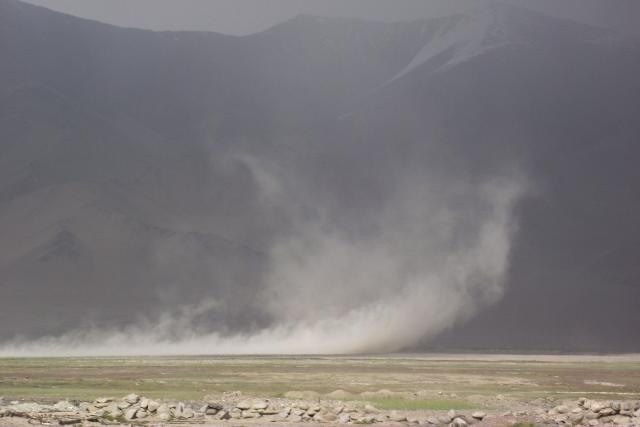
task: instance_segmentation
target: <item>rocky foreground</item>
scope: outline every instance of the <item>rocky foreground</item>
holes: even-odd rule
[[[464,427],[469,425],[484,426],[538,425],[599,426],[640,426],[640,401],[604,401],[582,398],[577,401],[568,401],[554,407],[534,406],[509,412],[491,410],[483,411],[382,411],[365,402],[329,400],[281,399],[247,399],[238,394],[227,394],[216,401],[198,402],[161,401],[130,394],[120,399],[100,398],[90,402],[78,402],[62,401],[52,405],[17,401],[6,402],[0,399],[0,426],[32,424],[49,425],[157,425],[180,424],[238,425],[237,422],[257,424],[277,423],[290,424],[318,423],[335,425],[346,424],[414,425]]]

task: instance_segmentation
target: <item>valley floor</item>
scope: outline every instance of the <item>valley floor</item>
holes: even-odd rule
[[[143,423],[172,422],[212,425],[232,425],[285,423],[292,425],[309,421],[332,423],[363,423],[444,425],[451,423],[485,425],[512,425],[519,422],[596,425],[637,425],[640,406],[640,355],[569,355],[398,354],[367,356],[237,356],[66,358],[0,358],[0,425],[18,425],[25,422]],[[134,394],[128,403],[122,396]]]

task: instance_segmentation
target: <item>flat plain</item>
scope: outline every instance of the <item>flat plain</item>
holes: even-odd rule
[[[195,400],[237,391],[244,395],[268,398],[282,397],[293,392],[306,392],[312,396],[321,396],[340,390],[332,395],[347,400],[366,400],[386,409],[429,409],[489,407],[500,407],[514,401],[524,402],[539,399],[557,400],[584,397],[598,399],[638,399],[640,395],[640,355],[526,355],[474,354],[396,354],[367,356],[204,356],[182,357],[96,357],[62,358],[0,358],[0,396],[7,400],[57,401],[61,399],[92,399],[108,396],[122,396],[133,392],[153,398]]]

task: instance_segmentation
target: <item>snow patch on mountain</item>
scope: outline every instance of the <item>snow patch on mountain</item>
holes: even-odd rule
[[[452,16],[442,21],[440,27],[424,46],[404,69],[391,79],[391,82],[407,74],[426,63],[443,54],[448,55],[447,60],[433,71],[439,72],[493,49],[516,42],[508,39],[508,18],[501,7],[495,6],[481,9],[468,14]]]

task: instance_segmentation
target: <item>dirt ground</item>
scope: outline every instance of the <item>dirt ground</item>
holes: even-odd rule
[[[231,393],[248,398],[280,399],[301,397],[305,399],[368,402],[383,410],[395,410],[418,417],[452,409],[469,412],[477,409],[491,414],[479,425],[509,425],[510,419],[504,416],[504,411],[532,411],[534,407],[547,406],[580,397],[599,399],[640,400],[640,355],[519,355],[485,354],[397,354],[368,356],[244,356],[61,358],[0,358],[0,396],[6,401],[30,401],[49,403],[64,399],[86,401],[101,397],[119,397],[133,392],[152,398],[196,402],[220,398]],[[250,420],[231,420],[217,423],[213,421],[203,425],[237,426],[261,424]],[[0,419],[0,426],[21,425],[25,419]]]

